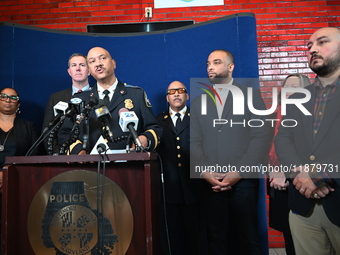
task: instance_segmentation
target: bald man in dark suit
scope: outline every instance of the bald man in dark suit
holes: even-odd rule
[[[189,95],[184,84],[178,81],[174,81],[168,86],[166,98],[169,105],[169,109],[156,117],[163,130],[164,141],[160,144],[158,151],[163,165],[164,193],[166,209],[166,219],[169,232],[169,238],[171,254],[181,255],[192,254],[198,254],[199,216],[198,200],[199,202],[198,185],[200,180],[190,179],[190,150],[189,142],[190,132],[190,108],[186,105]],[[168,246],[163,244],[163,254],[168,254]]]

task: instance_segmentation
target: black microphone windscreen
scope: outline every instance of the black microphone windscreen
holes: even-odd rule
[[[105,144],[101,143],[97,145],[97,150],[99,154],[100,154],[106,151],[106,147]]]

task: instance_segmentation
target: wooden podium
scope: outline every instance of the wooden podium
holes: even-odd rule
[[[8,157],[3,172],[2,221],[2,245],[3,254],[13,255],[17,254],[34,255],[46,255],[33,249],[31,238],[29,234],[28,218],[30,209],[39,190],[52,179],[69,172],[79,170],[92,174],[97,174],[99,162],[101,166],[105,160],[105,176],[120,187],[130,204],[132,209],[133,227],[132,236],[125,255],[160,255],[160,177],[156,153],[138,153],[107,154],[108,157],[96,155],[44,156],[16,157]],[[85,253],[78,250],[76,254],[106,254],[104,253]],[[41,236],[35,237],[38,241]],[[39,220],[37,225],[42,225]],[[56,254],[54,250],[50,254]],[[40,228],[42,226],[32,226]],[[119,227],[124,230],[124,226]],[[118,243],[120,242],[118,234]]]

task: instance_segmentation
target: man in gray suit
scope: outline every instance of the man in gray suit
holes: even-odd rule
[[[230,166],[233,171],[223,172],[206,171],[200,176],[206,180],[205,198],[206,208],[208,254],[213,255],[236,254],[253,255],[262,255],[259,237],[257,211],[259,180],[256,171],[252,175],[243,174],[242,167],[257,167],[268,153],[270,136],[269,127],[264,120],[266,116],[258,116],[252,113],[246,103],[251,96],[246,87],[236,82],[232,75],[235,65],[232,53],[225,50],[215,50],[209,56],[207,62],[207,71],[209,80],[213,85],[216,96],[216,105],[212,98],[207,96],[205,115],[201,114],[202,104],[202,97],[196,97],[191,105],[191,165],[207,167],[219,165],[221,168]],[[244,111],[242,115],[234,115],[234,104],[238,100],[231,94],[230,89],[238,90],[243,94],[245,99],[243,103]],[[266,108],[258,89],[252,92],[252,101],[255,109],[262,110]],[[264,124],[260,127],[253,127],[247,124],[252,119],[262,120]],[[213,125],[215,119],[228,119],[229,123]],[[230,125],[231,121],[238,124]]]

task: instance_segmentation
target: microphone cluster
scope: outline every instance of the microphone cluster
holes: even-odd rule
[[[53,108],[55,117],[49,122],[48,127],[54,126],[55,124],[56,123],[60,121],[60,119],[70,118],[74,118],[77,124],[80,124],[81,122],[89,113],[97,104],[98,106],[98,99],[91,94],[91,96],[89,101],[85,106],[85,102],[83,99],[79,98],[72,98],[68,103],[61,101],[58,102]]]
[[[55,117],[50,121],[48,125],[43,132],[47,132],[51,130],[55,126],[66,118],[72,118],[74,125],[72,131],[86,118],[88,117],[92,109],[94,109],[94,112],[98,120],[101,122],[105,137],[112,143],[117,142],[117,139],[114,138],[113,133],[110,127],[112,122],[112,117],[109,110],[102,100],[99,100],[91,94],[90,98],[87,104],[85,106],[85,100],[80,98],[72,98],[68,103],[61,101],[56,104],[53,108],[54,113]],[[136,131],[136,129],[138,126],[139,119],[134,111],[130,111],[125,108],[121,108],[118,113],[119,117],[119,125],[123,132],[128,132],[131,134],[137,150],[142,148],[141,142]]]
[[[75,114],[79,114],[83,103],[83,100],[79,98],[72,98],[69,103],[63,102],[64,101],[60,101],[53,107],[54,115],[55,117],[49,122],[47,127],[43,130],[43,134],[47,132],[54,127],[58,123],[68,117],[71,117],[75,115]]]
[[[91,96],[91,97],[87,105],[85,105],[78,116],[77,115],[75,125],[79,125],[83,120],[85,117],[89,116],[90,111],[99,103],[98,99],[95,97]]]

